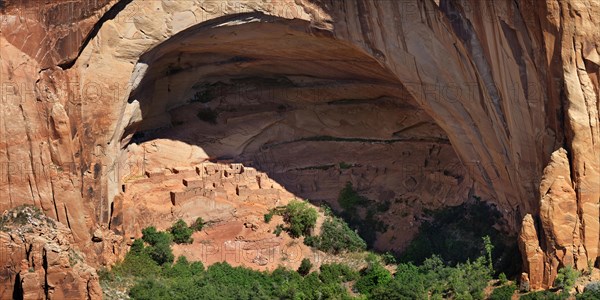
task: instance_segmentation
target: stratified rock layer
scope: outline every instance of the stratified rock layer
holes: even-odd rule
[[[335,119],[335,114],[324,114],[318,105],[350,102],[368,107],[374,97],[383,97],[392,103],[405,105],[404,113],[413,117],[379,128],[366,121],[367,131],[321,148],[324,153],[346,148],[348,142],[374,143],[392,139],[422,143],[409,149],[434,149],[429,154],[405,155],[405,151],[388,151],[383,158],[422,173],[407,181],[412,188],[419,186],[418,178],[428,178],[440,188],[420,201],[441,206],[462,203],[465,194],[477,195],[499,207],[514,233],[520,232],[521,249],[532,288],[551,285],[557,269],[571,263],[580,269],[597,260],[599,248],[600,152],[599,129],[600,5],[593,0],[499,1],[450,0],[430,1],[305,0],[257,1],[53,1],[42,5],[27,1],[3,1],[0,41],[0,79],[2,86],[0,137],[1,205],[6,209],[25,203],[41,207],[45,214],[69,226],[77,244],[98,264],[110,264],[120,252],[111,244],[118,239],[93,238],[95,229],[110,226],[111,215],[119,214],[116,201],[124,179],[132,174],[130,144],[142,132],[171,132],[169,137],[204,149],[203,158],[224,149],[232,156],[249,157],[265,148],[302,137],[321,130],[334,137],[360,124]],[[224,108],[214,103],[190,104],[201,86],[257,77],[282,78],[293,85],[255,86],[237,93],[256,100],[259,110],[244,108],[244,114],[219,111],[217,124],[234,124],[245,117],[253,130],[230,128],[228,132],[205,130],[213,142],[190,142],[185,109]],[[333,189],[305,188],[302,181],[298,188],[329,199]],[[283,120],[274,130],[258,125]],[[296,117],[280,117],[291,107]],[[271,109],[265,110],[265,97],[272,100]],[[316,158],[304,156],[300,166]],[[443,201],[434,201],[440,194],[449,196]],[[448,187],[460,181],[455,192]],[[444,149],[451,144],[454,154]]]

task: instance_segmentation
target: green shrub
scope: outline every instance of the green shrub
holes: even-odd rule
[[[174,258],[170,245],[173,240],[173,238],[171,234],[164,232],[158,232],[155,227],[148,227],[142,230],[143,235],[142,240],[149,244],[150,246],[143,248],[145,253],[153,260],[160,265],[173,262]],[[139,250],[139,245],[135,247]]]
[[[332,283],[347,282],[355,280],[359,278],[359,274],[346,265],[338,263],[333,263],[329,264],[325,264],[321,265],[320,269],[319,278],[323,283],[327,284]]]
[[[505,285],[494,289],[488,299],[491,300],[511,300],[513,295],[517,289],[515,285],[513,284],[509,284],[511,285]]]
[[[191,237],[194,231],[191,227],[190,229],[187,224],[181,219],[180,219],[174,223],[170,229],[170,231],[173,237],[174,242],[178,244],[190,244],[194,241]]]
[[[568,298],[562,294],[558,294],[553,292],[547,291],[540,291],[536,292],[533,292],[520,296],[519,300],[564,300]]]
[[[348,169],[352,167],[352,165],[345,162],[340,162],[339,164],[339,168],[343,170]]]
[[[424,261],[423,265],[418,267],[412,264],[399,264],[394,276],[378,261],[378,257],[372,254],[367,257],[367,268],[358,273],[346,265],[337,263],[321,265],[319,272],[310,272],[312,265],[309,259],[305,258],[296,272],[280,268],[271,273],[255,271],[241,267],[233,267],[225,263],[216,263],[205,270],[201,262],[189,262],[183,255],[173,264],[173,255],[170,248],[171,234],[163,232],[157,232],[155,228],[145,228],[143,240],[135,240],[124,261],[115,265],[111,272],[101,271],[102,281],[121,280],[120,276],[134,276],[131,281],[134,285],[128,293],[132,299],[350,299],[347,289],[349,285],[356,291],[360,292],[359,299],[483,299],[483,290],[491,277],[488,252],[471,262],[468,261],[455,267],[448,266],[439,257],[434,256]],[[493,291],[491,299],[506,299],[515,289],[514,285],[500,287]],[[562,295],[549,293],[537,294],[530,294],[529,299],[561,299]],[[584,299],[594,299],[590,288]],[[280,232],[284,226],[278,225]]]
[[[378,286],[387,284],[392,278],[391,273],[386,269],[378,262],[374,260],[370,260],[368,264],[367,268],[361,272],[361,277],[356,281],[355,287],[357,291],[363,294],[368,294]]]
[[[426,277],[417,267],[412,264],[400,264],[397,268],[394,278],[386,284],[380,285],[373,289],[368,299],[378,300],[399,299],[413,299],[424,300],[428,299],[428,295],[426,287]]]
[[[171,249],[170,244],[164,243],[158,243],[154,245],[146,248],[149,255],[158,265],[162,265],[168,263],[172,263],[174,259],[174,256]]]
[[[144,249],[144,241],[141,239],[135,239],[129,251],[129,253],[137,255],[143,253]]]
[[[326,217],[327,216],[333,216],[333,212],[331,208],[331,207],[326,204],[321,204],[320,209]]]
[[[586,285],[583,293],[576,296],[576,300],[600,300],[600,282],[596,281],[595,282],[591,282]]]
[[[508,281],[508,280],[504,272],[500,273],[498,277],[499,281],[500,286],[501,285],[505,285]]]
[[[283,219],[288,225],[286,229],[291,237],[297,238],[303,235],[308,236],[315,225],[317,220],[318,214],[316,210],[308,205],[306,202],[296,201],[291,201],[285,208],[283,212]]]
[[[271,210],[269,213],[265,214],[264,215],[264,221],[265,223],[269,223],[271,220],[274,214]]]
[[[202,230],[205,224],[205,223],[203,219],[204,218],[198,217],[190,227],[193,231],[198,232]]]
[[[395,256],[391,253],[389,252],[387,252],[382,255],[383,262],[387,265],[392,265],[397,263]]]
[[[301,264],[298,269],[297,271],[300,275],[304,276],[308,275],[313,265],[312,264],[310,260],[306,258],[304,258],[301,262]]]
[[[170,244],[172,241],[172,237],[169,233],[161,232],[157,231],[155,227],[151,226],[143,229],[142,232],[143,235],[142,240],[152,246],[159,243],[165,243]]]
[[[152,276],[160,272],[160,268],[158,264],[150,257],[148,253],[144,252],[140,253],[135,253],[129,252],[125,257],[125,259],[121,262],[114,265],[110,273],[121,276]]]
[[[320,235],[317,237],[310,237],[305,238],[304,243],[309,246],[314,247],[322,251],[332,253],[339,253],[345,251],[354,252],[366,249],[366,244],[364,240],[341,219],[336,217],[328,217],[322,225]]]
[[[554,283],[555,286],[569,292],[574,285],[577,279],[581,274],[580,272],[576,270],[571,266],[567,266],[558,270],[558,273]]]
[[[274,233],[278,238],[283,230],[283,225],[279,224],[275,227]]]
[[[501,216],[499,212],[485,203],[481,202],[467,203],[454,207],[450,207],[435,211],[426,212],[427,217],[425,222],[421,223],[418,234],[397,259],[401,262],[412,262],[417,265],[422,264],[424,260],[435,254],[440,256],[444,262],[453,265],[475,259],[480,256],[482,252],[486,251],[482,236],[490,236],[490,240],[493,245],[493,254],[496,258],[494,268],[511,276],[519,274],[521,270],[517,270],[521,263],[519,259],[520,255],[516,244],[512,242],[507,242],[508,238],[494,228],[494,224],[502,224]]]
[[[355,191],[351,182],[347,182],[344,188],[340,192],[338,199],[339,205],[348,213],[352,215],[356,214],[356,210],[359,206],[367,203],[368,202],[365,198],[361,196]]]

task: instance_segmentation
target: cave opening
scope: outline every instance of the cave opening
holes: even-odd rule
[[[135,232],[148,225],[167,227],[174,218],[192,219],[199,215],[218,223],[234,214],[236,219],[249,218],[251,209],[238,207],[229,200],[276,206],[285,196],[306,199],[316,205],[325,204],[337,212],[344,212],[338,201],[339,194],[348,184],[367,201],[358,207],[356,227],[362,226],[370,247],[379,251],[401,252],[418,233],[420,225],[430,217],[428,212],[447,207],[454,207],[474,198],[471,179],[455,153],[446,134],[425,111],[421,109],[399,81],[372,56],[347,43],[322,34],[303,21],[279,19],[257,14],[249,14],[198,25],[179,33],[143,55],[139,60],[132,78],[133,89],[126,108],[130,118],[122,126],[122,166],[124,214],[130,214],[130,224],[123,224],[125,232]]]

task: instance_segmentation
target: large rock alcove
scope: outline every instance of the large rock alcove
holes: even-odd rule
[[[378,232],[379,239],[371,241],[381,250],[401,250],[418,229],[419,219],[424,209],[435,209],[464,203],[473,193],[473,185],[444,132],[427,113],[421,110],[400,82],[376,60],[356,47],[311,28],[309,21],[278,19],[260,13],[225,17],[192,27],[172,37],[141,56],[136,67],[134,83],[123,125],[121,138],[123,166],[120,176],[125,178],[121,189],[146,172],[177,172],[176,168],[194,168],[201,162],[238,163],[263,173],[297,197],[339,208],[336,198],[347,182],[376,203],[390,206],[377,217],[392,228]],[[148,225],[156,224],[162,217],[166,227],[170,222],[170,206],[205,206],[210,198],[197,199],[198,203],[172,203],[165,192],[132,199],[126,192],[125,212],[129,206],[142,206],[133,215],[157,215],[147,218]],[[132,217],[123,219],[125,232],[136,235],[143,224]],[[191,209],[179,216],[190,219],[199,211]],[[236,189],[244,188],[245,182],[236,182]],[[145,201],[154,203],[155,211]]]

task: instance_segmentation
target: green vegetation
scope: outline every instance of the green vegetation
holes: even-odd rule
[[[286,227],[276,228],[275,233],[278,237],[281,230],[286,230],[291,237],[296,238],[303,236],[309,236],[316,223],[318,215],[317,211],[306,202],[293,200],[288,205],[274,209],[264,216],[264,218],[267,223],[271,220],[273,214],[277,214],[282,216],[284,221],[288,226]]]
[[[269,223],[274,215],[274,212],[272,211],[268,212],[270,213],[264,214],[264,221],[265,223]]]
[[[322,264],[317,271],[309,258],[303,258],[297,271],[287,270],[281,267],[270,273],[250,270],[242,267],[233,267],[226,263],[217,263],[205,269],[202,263],[197,262],[189,263],[185,257],[179,257],[175,263],[171,247],[171,242],[182,243],[191,242],[191,234],[196,230],[201,230],[205,222],[199,217],[189,228],[183,220],[179,220],[166,232],[159,232],[153,227],[144,228],[142,239],[135,240],[124,260],[108,272],[104,270],[98,271],[104,286],[109,286],[114,282],[122,282],[124,277],[129,284],[129,296],[134,299],[484,299],[484,290],[488,285],[494,273],[493,257],[496,250],[493,241],[501,239],[484,236],[479,243],[471,239],[472,246],[464,248],[471,252],[463,262],[450,250],[440,255],[433,255],[420,261],[403,261],[397,265],[395,274],[391,271],[397,260],[390,252],[380,256],[370,253],[366,259],[366,267],[360,270],[342,263]],[[303,236],[306,244],[332,254],[366,250],[366,242],[343,219],[332,215],[330,209],[323,207],[326,218],[318,235],[310,236],[317,220],[317,211],[305,202],[292,200],[288,205],[276,208],[264,215],[265,222],[269,222],[275,214],[282,216],[285,223],[277,225],[274,233],[278,235],[285,230],[294,238]],[[563,290],[559,292],[544,291],[525,294],[521,299],[566,299],[580,274],[570,266],[559,270],[555,286]],[[486,299],[497,300],[511,299],[518,287],[500,272],[498,285]],[[340,194],[340,201],[352,204],[370,202],[357,194],[349,183]],[[587,286],[583,294],[577,295],[577,300],[600,299],[600,284],[594,283]],[[481,225],[484,214],[478,206],[466,208],[466,219]],[[429,230],[437,229],[454,235],[462,232],[464,224],[450,223],[448,230],[440,227],[425,227]],[[359,215],[365,211],[356,209],[355,220],[360,220]],[[444,220],[447,212],[436,212]],[[361,220],[368,220],[370,210],[366,208],[367,216]],[[466,245],[467,239],[460,241],[459,245]],[[433,251],[436,247],[426,248]]]
[[[190,227],[193,231],[197,232],[202,230],[205,224],[205,223],[203,219],[204,218],[198,217]]]
[[[501,285],[506,285],[504,284],[508,283],[508,280],[505,274],[505,273],[501,272],[503,273],[500,273],[498,277],[499,281],[500,286]]]
[[[348,169],[349,169],[354,166],[351,164],[349,164],[345,162],[340,162],[339,164],[339,168],[343,170]]]
[[[194,241],[191,237],[194,231],[195,230],[191,228],[181,219],[179,219],[170,229],[170,233],[172,234],[174,242],[180,244],[190,244]]]
[[[154,261],[159,265],[173,262],[174,256],[170,247],[171,242],[173,241],[173,236],[169,233],[156,231],[155,227],[149,227],[142,230],[143,235],[142,240],[150,245],[147,247],[143,247],[145,246],[140,244],[136,245],[137,250],[146,255]]]
[[[322,273],[309,271],[312,267],[310,261],[303,262],[298,272],[278,268],[271,273],[256,271],[240,267],[233,267],[226,263],[217,263],[205,269],[201,262],[189,263],[185,257],[179,257],[174,264],[165,264],[160,266],[148,256],[143,244],[138,240],[127,255],[124,261],[116,265],[111,272],[103,271],[99,273],[104,286],[110,286],[128,279],[132,282],[128,295],[133,299],[151,300],[166,299],[351,299],[350,295],[344,283],[355,279],[353,271],[346,266],[325,264],[321,266]],[[303,276],[298,273],[307,273]]]
[[[398,266],[394,277],[387,284],[379,285],[372,289],[368,299],[440,299],[444,298],[465,299],[483,299],[483,291],[491,278],[492,270],[489,269],[487,260],[485,256],[481,256],[473,262],[468,261],[463,264],[458,264],[454,267],[448,266],[444,264],[440,257],[434,256],[425,260],[422,266],[416,266],[411,263],[403,263]]]
[[[439,299],[443,298],[464,299],[483,299],[483,290],[491,278],[492,272],[489,261],[492,248],[488,239],[484,239],[484,252],[474,260],[452,266],[445,264],[441,258],[436,256],[426,259],[420,267],[410,263],[403,263],[397,266],[395,276],[382,263],[389,263],[385,256],[380,257],[370,253],[366,259],[367,266],[359,271],[340,263],[324,264],[317,270],[312,271],[313,265],[308,258],[303,259],[297,271],[287,270],[280,267],[271,273],[255,271],[241,267],[233,267],[225,263],[217,263],[205,269],[201,262],[189,263],[185,257],[179,257],[174,264],[170,245],[173,237],[171,232],[158,232],[153,226],[143,229],[143,239],[135,240],[123,262],[119,263],[109,272],[101,270],[100,275],[104,286],[110,286],[117,282],[129,281],[129,296],[134,299],[351,299],[355,297],[359,299]],[[313,215],[306,212],[303,202],[297,202],[288,207],[280,208],[282,213],[302,214]],[[328,216],[327,222],[334,224],[331,236],[341,228],[343,233],[349,230],[339,218]],[[493,299],[505,299],[504,296],[514,291],[514,286],[503,286],[494,290]],[[172,228],[184,228],[182,222],[177,221]]]
[[[369,246],[372,246],[376,240],[377,232],[387,232],[387,226],[384,222],[380,221],[377,217],[378,212],[387,211],[391,204],[389,201],[378,203],[360,195],[354,188],[351,182],[347,182],[345,186],[340,192],[338,199],[338,203],[343,210],[338,213],[349,225],[352,228],[357,230],[359,234]]]
[[[510,300],[517,289],[517,287],[513,284],[508,284],[494,289],[491,295],[490,295],[488,299],[491,300]]]
[[[558,294],[554,292],[548,291],[537,291],[539,292],[534,292],[530,293],[520,296],[519,300],[563,300],[568,299],[561,294]]]
[[[570,291],[574,285],[577,278],[582,274],[571,266],[568,266],[563,268],[559,269],[557,276],[554,283],[554,286],[560,288],[564,291]]]
[[[217,111],[210,108],[203,108],[198,111],[197,116],[199,120],[209,123],[214,125],[217,124],[218,113]]]
[[[307,166],[307,167],[296,168],[294,169],[298,171],[313,170],[327,170],[332,168],[336,165],[329,164],[327,165]]]
[[[576,299],[579,300],[600,300],[600,282],[596,281],[595,282],[591,282],[585,286],[584,292],[581,294],[577,295]]]
[[[333,263],[331,264],[325,264],[321,265],[320,270],[319,277],[321,281],[327,284],[331,283],[340,282],[348,282],[356,280],[359,278],[359,273],[352,269],[348,266],[343,264],[337,263]]]
[[[340,194],[338,198],[338,202],[344,211],[352,215],[355,215],[357,209],[360,205],[364,205],[368,203],[368,199],[361,196],[355,191],[353,186],[351,182],[347,182],[344,188],[340,192]]]
[[[517,246],[513,239],[502,234],[494,228],[494,224],[503,222],[499,212],[482,201],[469,202],[455,207],[451,207],[436,211],[426,212],[427,216],[421,224],[419,233],[412,241],[403,253],[398,258],[400,262],[412,262],[417,265],[422,263],[429,257],[435,254],[440,256],[443,261],[451,265],[465,262],[470,259],[472,261],[485,251],[494,255],[494,269],[512,276],[516,275],[521,264]],[[487,251],[481,236],[489,236],[488,245],[495,245],[493,251]]]
[[[362,271],[360,278],[356,281],[355,287],[357,291],[363,294],[370,294],[373,290],[379,286],[384,286],[392,280],[392,276],[390,272],[381,265],[373,256],[368,259],[368,264],[367,268]]]
[[[395,257],[392,253],[388,252],[387,252],[383,254],[382,257],[383,262],[387,265],[390,265],[397,264],[397,261]]]
[[[275,227],[274,233],[278,238],[283,230],[283,225],[279,224]]]
[[[298,269],[297,271],[300,275],[304,276],[308,275],[313,265],[312,264],[310,260],[306,258],[304,258],[301,262],[301,264]]]
[[[352,252],[361,251],[366,249],[366,244],[364,240],[341,219],[337,217],[327,217],[321,228],[321,232],[319,236],[305,237],[305,244],[309,246],[314,247],[322,251],[336,254],[344,251]]]

